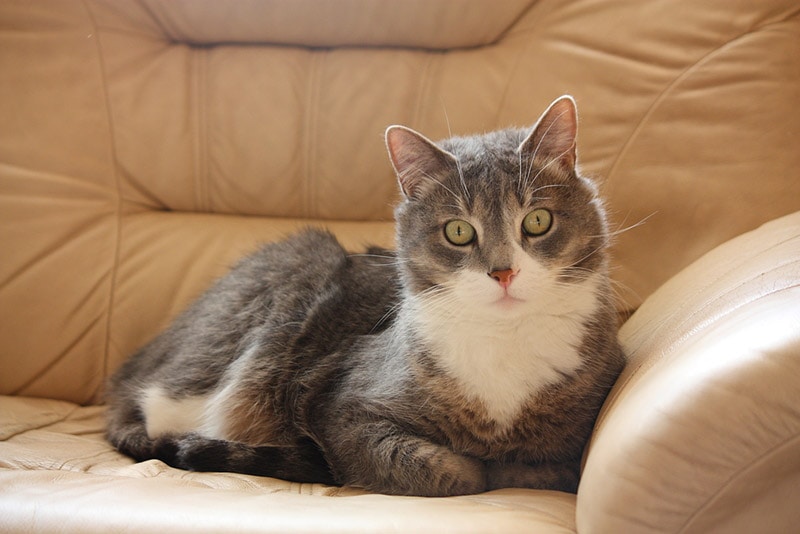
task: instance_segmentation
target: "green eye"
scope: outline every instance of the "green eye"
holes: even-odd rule
[[[445,236],[448,241],[454,245],[463,246],[470,244],[475,238],[475,231],[474,227],[465,221],[461,220],[453,220],[446,223],[444,230]]]
[[[525,234],[529,236],[540,236],[546,233],[552,226],[552,214],[548,210],[540,208],[534,210],[525,216],[522,223],[522,228]]]

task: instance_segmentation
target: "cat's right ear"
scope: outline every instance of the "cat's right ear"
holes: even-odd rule
[[[424,196],[437,185],[434,177],[458,167],[455,156],[441,149],[424,136],[409,128],[397,125],[393,125],[387,128],[385,135],[387,149],[401,189],[407,199],[418,199]]]

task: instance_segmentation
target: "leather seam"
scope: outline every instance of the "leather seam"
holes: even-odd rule
[[[304,189],[305,217],[316,218],[317,214],[315,183],[314,175],[316,170],[315,164],[317,129],[317,114],[321,88],[320,77],[320,63],[325,58],[321,55],[327,53],[323,50],[311,51],[310,68],[308,76],[306,101],[305,136],[305,164]]]
[[[82,0],[94,33],[96,46],[98,67],[102,82],[102,88],[109,138],[108,148],[113,176],[115,196],[115,224],[113,254],[110,276],[105,325],[105,336],[101,371],[102,375],[99,390],[92,392],[90,396],[96,400],[98,396],[102,395],[105,379],[109,376],[111,341],[111,334],[116,296],[118,272],[121,259],[122,213],[123,199],[117,151],[117,144],[114,125],[114,120],[111,105],[107,69],[100,37],[99,26],[87,0]]]
[[[687,531],[695,520],[706,510],[713,505],[718,498],[740,478],[756,468],[786,447],[789,447],[800,441],[800,434],[794,434],[770,448],[752,460],[746,465],[734,471],[728,479],[714,492],[707,498],[703,504],[692,513],[683,525],[678,531],[679,534]]]
[[[8,441],[18,436],[21,436],[29,432],[40,430],[65,421],[78,411],[82,407],[79,405],[75,405],[66,413],[62,415],[33,426],[27,426],[21,430],[15,431],[11,434],[4,437],[1,441]]]
[[[625,390],[634,378],[649,371],[659,362],[668,358],[671,353],[687,339],[699,335],[702,331],[742,308],[760,300],[785,291],[800,287],[800,282],[793,281],[783,285],[773,287],[771,291],[756,296],[725,310],[723,314],[714,316],[710,319],[699,324],[695,323],[695,327],[689,329],[666,347],[630,368],[629,374],[622,380],[618,380],[615,385],[615,390],[620,391]],[[708,308],[716,302],[763,275],[765,273],[757,273],[722,293],[718,294],[688,315],[674,328],[679,330],[685,327],[700,311]],[[610,410],[603,410],[596,420],[594,434],[604,423]],[[797,259],[792,259],[776,267],[776,268],[799,263]],[[651,326],[651,336],[657,335],[661,325]],[[613,397],[609,396],[610,407],[615,403],[620,393],[616,393]],[[723,277],[739,267],[735,266],[719,277]],[[766,250],[771,250],[785,242],[784,241]],[[625,369],[632,364],[629,360]],[[671,313],[670,317],[676,315]]]
[[[418,86],[418,96],[412,119],[412,125],[417,128],[421,127],[426,98],[431,93],[432,79],[432,73],[433,65],[438,59],[442,57],[441,53],[430,52],[425,54],[426,58],[425,63],[423,67]],[[447,116],[446,104],[441,96],[446,118]],[[448,121],[448,131],[449,129],[449,119]]]
[[[199,47],[190,47],[189,50],[193,57],[190,61],[194,64],[192,85],[194,93],[193,101],[194,119],[194,136],[195,194],[196,210],[203,213],[211,211],[210,195],[208,193],[208,166],[207,162],[208,148],[207,108],[206,87],[206,63],[207,53],[206,49]]]
[[[631,146],[653,114],[680,83],[686,80],[700,68],[713,59],[721,52],[738,43],[742,39],[763,31],[773,25],[783,23],[794,17],[798,12],[794,12],[788,16],[777,21],[768,22],[739,34],[713,48],[689,65],[665,86],[645,111],[618,152],[614,160],[605,174],[606,180],[610,180]]]

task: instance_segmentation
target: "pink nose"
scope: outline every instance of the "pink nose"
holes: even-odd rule
[[[506,290],[510,284],[517,273],[512,269],[505,269],[503,270],[499,270],[488,273],[490,277],[494,279]]]

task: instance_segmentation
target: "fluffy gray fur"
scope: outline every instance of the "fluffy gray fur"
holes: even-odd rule
[[[576,110],[571,98],[563,97],[552,104],[532,129],[510,129],[479,136],[452,138],[437,144],[404,127],[387,129],[387,147],[404,197],[396,210],[397,252],[372,248],[365,254],[350,254],[326,231],[308,230],[279,243],[269,244],[240,262],[158,336],[123,365],[111,379],[108,388],[108,439],[120,450],[138,459],[158,458],[178,468],[252,473],[298,481],[353,485],[382,493],[439,496],[474,493],[509,486],[577,491],[580,457],[602,402],[623,365],[607,272],[608,235],[603,208],[594,185],[575,171]],[[468,244],[450,243],[445,228],[450,221],[461,221],[476,234]],[[531,234],[523,222],[530,213],[553,217],[543,233]]]

